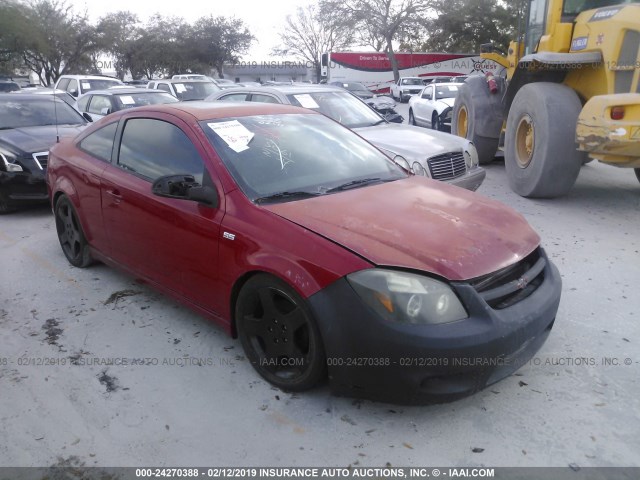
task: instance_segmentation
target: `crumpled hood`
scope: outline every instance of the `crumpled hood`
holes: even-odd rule
[[[438,103],[442,104],[445,108],[448,107],[453,108],[453,107],[455,103],[455,98],[445,98],[437,100]]]
[[[390,123],[371,127],[353,128],[354,131],[373,144],[378,147],[392,152],[396,155],[400,155],[410,160],[410,164],[414,161],[424,161],[429,157],[455,151],[460,151],[466,146],[467,140],[447,133],[415,126],[406,125],[395,123]]]
[[[26,127],[0,131],[0,146],[7,148],[16,155],[29,155],[36,152],[48,151],[55,143],[57,133],[61,138],[70,136],[74,136],[83,130],[87,126],[83,125],[59,125],[57,131],[55,125]]]
[[[410,177],[401,180],[298,201],[268,205],[263,207],[352,251],[376,265],[401,267],[429,272],[453,280],[466,280],[490,273],[515,263],[529,254],[539,245],[540,239],[520,214],[502,204],[466,190],[422,177]]]

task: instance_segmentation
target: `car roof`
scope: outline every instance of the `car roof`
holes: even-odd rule
[[[460,86],[464,84],[460,82],[459,82],[433,82],[427,85],[428,86]]]
[[[344,88],[331,85],[322,85],[300,84],[298,85],[281,85],[259,86],[241,87],[223,90],[225,94],[234,93],[261,92],[285,95],[299,93],[312,93],[332,91],[335,92],[345,92]]]
[[[0,92],[0,100],[11,99],[20,101],[33,100],[46,101],[48,102],[53,101],[67,103],[59,99],[57,95],[61,95],[60,94],[58,89],[55,96],[51,94],[51,98],[46,97],[41,94],[30,93],[20,92]]]
[[[161,93],[169,93],[165,92],[159,91],[155,89],[137,88],[130,88],[105,89],[101,90],[92,90],[83,95],[93,95],[97,94],[106,95],[121,95],[147,93],[152,93],[156,94]]]
[[[192,116],[198,121],[229,117],[244,116],[279,114],[318,114],[315,112],[304,108],[287,105],[270,103],[250,102],[214,102],[192,101],[190,102],[181,102],[170,104],[164,104],[152,105],[138,108],[138,113],[143,111],[173,114],[178,116],[182,113]],[[123,114],[128,110],[122,110]]]
[[[66,75],[61,75],[58,80],[58,81],[63,78],[78,79],[86,79],[107,80],[111,80],[122,83],[121,82],[118,78],[116,78],[104,75],[68,75],[64,74]]]
[[[156,80],[151,80],[154,82],[181,83],[214,83],[210,80],[204,79],[158,79]]]

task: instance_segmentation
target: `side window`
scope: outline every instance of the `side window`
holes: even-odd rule
[[[84,95],[78,99],[77,104],[78,110],[82,112],[86,112],[87,110],[88,104],[91,99],[92,95]]]
[[[64,78],[60,80],[57,87],[55,88],[62,90],[66,90],[70,80],[68,78]]]
[[[146,88],[151,89],[155,89],[155,82],[149,82],[146,87]]]
[[[114,122],[97,130],[79,142],[78,147],[82,150],[96,158],[105,161],[110,162],[112,153],[112,149],[117,128],[118,122]]]
[[[126,170],[134,172],[152,181],[164,175],[181,174],[190,174],[194,176],[197,182],[202,183],[204,168],[204,164],[196,148],[184,132],[173,124],[164,121],[152,119],[131,119],[126,122],[121,140],[118,164]]]
[[[99,95],[93,95],[89,104],[88,112],[95,114],[102,115],[102,110],[106,108],[109,109],[109,114],[112,108],[110,100],[107,96]]]
[[[270,103],[280,103],[277,99],[272,96],[268,95],[260,94],[253,94],[251,98],[252,103],[253,102]]]
[[[234,94],[230,94],[222,97],[218,100],[225,101],[246,101],[247,99],[248,94],[244,93],[236,93]]]
[[[156,87],[156,89],[171,93],[170,92],[170,88],[168,84],[160,83],[158,83]]]
[[[79,96],[78,95],[78,83],[76,79],[70,79],[69,83],[66,90],[72,95],[75,97]]]

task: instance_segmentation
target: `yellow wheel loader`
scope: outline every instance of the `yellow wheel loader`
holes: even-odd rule
[[[610,165],[635,169],[635,175],[640,178],[640,3],[602,0],[530,0],[525,18],[526,28],[519,28],[518,38],[511,42],[507,53],[500,52],[491,44],[481,46],[481,57],[495,61],[504,67],[505,76],[471,76],[459,90],[452,116],[452,133],[470,139],[479,151],[480,163],[492,162],[498,149],[504,150],[505,167],[510,186],[518,194],[525,197],[549,198],[564,195],[571,189],[583,164],[593,159]]]

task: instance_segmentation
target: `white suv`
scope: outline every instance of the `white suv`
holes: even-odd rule
[[[115,78],[111,77],[95,75],[62,75],[57,81],[54,88],[66,91],[76,98],[92,90],[105,90],[113,86],[124,85],[121,81]]]

